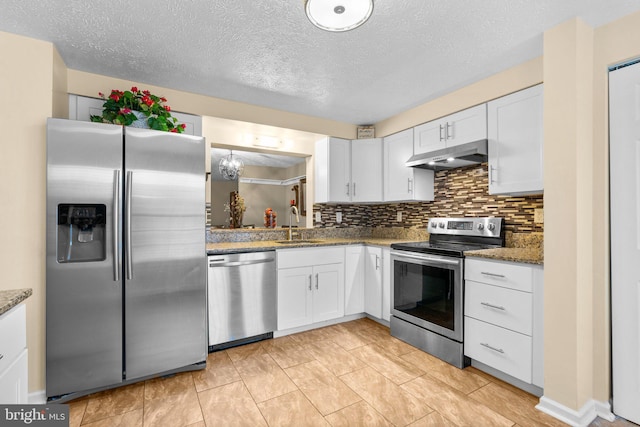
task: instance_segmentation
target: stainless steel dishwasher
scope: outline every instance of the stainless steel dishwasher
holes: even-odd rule
[[[216,255],[208,256],[208,311],[209,333],[209,352],[262,339],[272,338],[277,326],[277,279],[275,251]]]

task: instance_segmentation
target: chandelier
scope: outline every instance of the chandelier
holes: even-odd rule
[[[222,176],[225,180],[236,180],[242,175],[244,168],[244,164],[242,160],[238,157],[233,155],[233,151],[231,150],[229,155],[221,159],[219,165],[219,171]]]
[[[305,0],[305,11],[308,18],[315,26],[324,30],[335,32],[347,31],[358,27],[366,22],[371,15],[373,10],[373,0]]]

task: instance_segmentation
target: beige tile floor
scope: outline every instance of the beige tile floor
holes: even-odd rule
[[[561,426],[566,425],[535,409],[537,398],[492,377],[472,367],[460,370],[390,336],[389,329],[369,319],[358,320],[209,354],[207,369],[148,381],[94,394],[70,403],[70,426],[112,427],[157,426],[179,427],[244,426],[370,426]],[[613,424],[598,418],[593,426],[630,426],[635,425],[619,419]]]

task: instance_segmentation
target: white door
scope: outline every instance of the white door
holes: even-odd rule
[[[314,280],[313,299],[313,323],[338,318],[344,316],[344,264],[328,264],[313,267]]]
[[[409,200],[413,199],[414,177],[414,168],[405,166],[406,161],[413,155],[413,129],[406,130],[384,138],[383,144],[384,146],[384,201],[394,201]]]
[[[351,144],[351,168],[352,196],[351,200],[355,202],[382,202],[382,140],[379,138],[369,139],[353,140]]]
[[[338,138],[329,138],[329,176],[328,174],[329,190],[328,201],[333,202],[347,202],[351,200],[351,141]]]
[[[365,282],[365,312],[377,318],[382,318],[382,249],[378,247],[366,247]]]
[[[312,323],[313,319],[312,304],[312,267],[300,267],[294,268],[278,269],[278,294],[277,298],[278,302],[277,306],[278,330],[282,330],[305,325]]]
[[[345,315],[357,314],[365,312],[364,305],[364,271],[365,265],[364,250],[364,246],[358,245],[350,245],[346,247],[345,256]]]
[[[414,153],[419,154],[444,149],[446,146],[446,119],[440,119],[425,123],[414,128]]]
[[[636,423],[640,423],[640,262],[640,64],[636,64],[609,73],[610,105],[610,205],[612,318],[613,411],[618,415]]]
[[[446,117],[446,147],[454,146],[487,138],[487,113],[486,104],[482,104],[477,106],[458,112]]]

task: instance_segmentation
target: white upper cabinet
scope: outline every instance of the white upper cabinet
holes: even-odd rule
[[[382,142],[380,138],[356,140],[349,140],[331,137],[327,137],[316,142],[315,153],[315,203],[364,202],[382,202]]]
[[[487,138],[487,104],[483,104],[470,108],[433,121],[414,127],[414,153],[418,154],[432,151],[469,142],[475,141]]]
[[[351,200],[354,202],[378,202],[382,201],[382,184],[383,178],[382,167],[382,139],[380,138],[352,140],[351,144],[351,168],[352,196]]]
[[[414,154],[414,129],[409,129],[384,138],[383,143],[384,152],[383,156],[384,164],[384,201],[400,201],[419,200],[430,201],[434,200],[434,171],[405,166],[408,159]]]
[[[315,151],[315,203],[338,202],[347,202],[351,201],[351,141],[344,139],[331,137],[327,137],[316,142]]]
[[[489,194],[509,194],[513,195],[538,194],[543,192],[543,85],[541,84],[497,99],[488,103],[488,138],[489,160]]]

